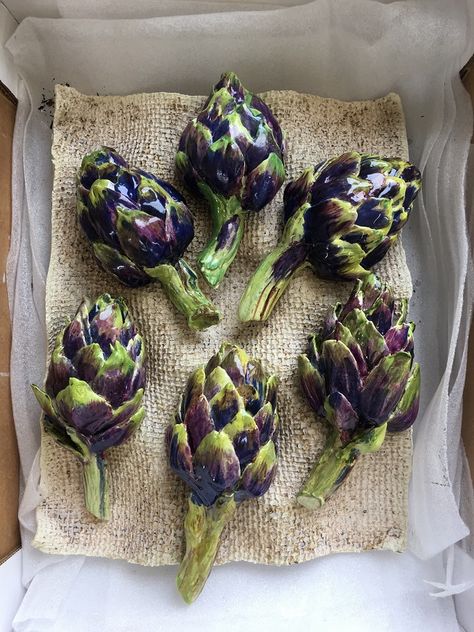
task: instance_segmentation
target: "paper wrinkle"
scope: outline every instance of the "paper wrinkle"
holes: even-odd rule
[[[252,0],[245,2],[236,1],[230,2],[216,0],[204,2],[196,2],[192,0],[140,0],[139,5],[126,2],[118,3],[113,0],[103,0],[99,3],[94,0],[83,0],[79,3],[74,0],[57,0],[58,12],[62,18],[69,18],[106,19],[113,15],[114,19],[122,19],[155,18],[180,15],[186,16],[229,11],[237,12],[242,11],[264,11],[281,8],[293,4],[304,4],[304,0],[298,0],[282,2]]]
[[[313,2],[301,7],[240,15],[238,24],[225,14],[135,21],[25,20],[11,39],[8,46],[32,94],[34,112],[40,104],[42,90],[51,97],[53,81],[67,81],[88,94],[151,91],[206,92],[223,69],[233,68],[251,89],[291,89],[350,100],[376,97],[394,90],[401,95],[405,110],[411,159],[424,169],[424,187],[403,237],[415,289],[410,314],[417,323],[417,357],[423,367],[422,412],[414,430],[415,456],[410,496],[411,549],[426,557],[462,538],[466,531],[453,491],[447,452],[450,445],[469,494],[473,493],[469,474],[458,455],[459,451],[459,391],[449,394],[448,355],[466,346],[465,330],[456,331],[461,311],[454,312],[466,281],[465,203],[459,177],[464,172],[471,125],[470,103],[456,75],[473,51],[472,2],[424,0],[383,5],[375,2],[340,0],[335,11],[328,2]],[[22,241],[14,287],[9,269],[10,295],[16,311],[26,315],[13,334],[12,382],[15,418],[23,468],[28,473],[38,445],[38,408],[30,393],[28,382],[42,380],[46,348],[33,345],[31,339],[42,337],[41,328],[29,311],[38,309],[31,296],[28,234]],[[17,139],[15,143],[14,196],[14,225],[20,225],[23,153]],[[36,217],[49,218],[49,209],[42,198],[29,197]],[[25,155],[31,151],[32,139],[39,120],[32,120],[25,133]],[[48,168],[50,142],[42,145],[41,168]],[[456,582],[471,580],[469,565],[462,564]],[[244,565],[228,577],[232,582],[237,575],[252,583]],[[458,416],[457,422],[448,418],[447,398],[458,400],[450,409]],[[466,601],[472,590],[456,597],[456,604]],[[335,570],[335,555],[312,566],[328,562]],[[441,566],[430,576],[435,581],[441,580]],[[50,192],[45,179],[34,187]],[[470,304],[473,290],[469,287],[463,301]],[[363,31],[352,27],[364,15]],[[464,368],[460,362],[456,378],[462,382]],[[47,112],[41,113],[47,130],[50,122]],[[40,608],[32,616],[31,630],[37,630],[34,619]],[[39,334],[24,337],[25,330]],[[180,55],[176,55],[178,37]]]
[[[422,578],[438,576],[441,569],[435,560],[422,563],[411,555],[377,551],[368,553],[334,555],[296,566],[275,568],[242,563],[221,566],[214,569],[201,596],[191,607],[183,603],[175,587],[176,567],[153,568],[139,567],[122,562],[88,558],[69,589],[67,606],[52,614],[48,599],[29,604],[29,612],[36,616],[28,620],[24,608],[17,616],[14,630],[24,632],[132,632],[169,631],[177,629],[213,632],[231,631],[312,632],[317,629],[327,632],[340,632],[343,626],[351,632],[365,632],[372,630],[379,632],[459,632],[452,598],[432,600]],[[65,579],[57,564],[50,572],[50,586],[60,586]],[[231,585],[231,599],[224,599],[223,589]],[[370,607],[367,598],[368,584],[370,588]]]
[[[44,301],[45,289],[44,281],[35,292],[33,288],[33,279],[38,277],[37,270],[32,261],[32,236],[30,232],[29,209],[26,202],[23,156],[26,139],[25,129],[31,117],[30,99],[23,81],[20,89],[14,138],[12,196],[12,222],[11,247],[7,263],[7,284],[12,321],[12,347],[10,367],[13,411],[16,425],[23,483],[27,478],[39,445],[40,434],[37,421],[33,422],[34,398],[29,384],[37,379],[38,369],[41,365],[45,366],[45,355],[46,347]],[[35,248],[41,248],[41,243],[37,243]],[[29,331],[31,335],[24,335]]]

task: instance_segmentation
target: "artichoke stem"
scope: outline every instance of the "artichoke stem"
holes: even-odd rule
[[[210,240],[198,257],[201,272],[210,286],[216,288],[222,280],[236,255],[244,232],[245,220],[245,214],[236,198],[227,199],[210,193],[206,191],[206,196],[210,203],[212,220],[212,232]]]
[[[348,445],[344,447],[336,447],[340,443],[336,434],[335,434],[331,444],[328,442],[319,461],[314,466],[309,476],[297,497],[298,503],[309,509],[313,510],[322,506],[331,494],[335,492],[352,470],[359,455],[358,450]]]
[[[108,520],[110,514],[109,499],[109,494],[107,478],[107,465],[103,455],[99,455],[91,453],[87,461],[83,462],[83,478],[85,502],[86,507],[89,512],[100,520]]]
[[[312,470],[308,478],[297,497],[298,503],[311,510],[321,507],[326,501],[341,485],[350,473],[360,455],[377,451],[381,446],[385,438],[387,423],[365,431],[345,445],[341,445],[338,433],[331,431],[321,457]]]
[[[160,281],[168,297],[177,309],[186,317],[188,325],[191,329],[202,330],[218,323],[221,316],[219,311],[207,297],[201,291],[196,274],[184,259],[180,259],[176,265],[163,264],[151,269],[146,269],[147,273]]]
[[[256,270],[248,283],[240,302],[239,311],[239,317],[242,322],[255,321],[264,321],[268,319],[275,306],[285,291],[290,281],[296,273],[307,265],[306,257],[307,251],[305,244],[297,242],[293,244],[280,243],[273,251],[269,253]]]
[[[186,603],[192,603],[200,594],[210,573],[217,553],[221,535],[224,528],[234,514],[236,506],[233,496],[220,498],[213,506],[209,507],[195,504],[190,498],[188,510],[184,523],[186,542],[186,551],[178,572],[177,585],[179,591]]]

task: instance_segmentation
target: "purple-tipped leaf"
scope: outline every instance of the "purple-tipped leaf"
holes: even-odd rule
[[[337,392],[341,393],[348,399],[352,406],[357,408],[359,400],[362,384],[361,378],[356,360],[348,348],[344,343],[334,340],[326,340],[322,346],[322,355],[325,369],[324,372],[327,393]]]
[[[360,411],[364,418],[375,425],[384,424],[401,399],[409,376],[412,359],[411,354],[404,352],[399,352],[395,354],[384,357],[368,376],[360,395]]]
[[[419,410],[420,386],[420,368],[418,364],[415,364],[409,377],[403,395],[398,404],[395,410],[388,420],[388,424],[387,428],[389,432],[401,432],[411,427],[415,421]]]

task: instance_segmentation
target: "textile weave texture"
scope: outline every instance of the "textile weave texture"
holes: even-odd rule
[[[174,162],[179,137],[188,120],[201,108],[205,97],[163,93],[108,97],[83,95],[72,88],[57,85],[53,145],[54,179],[52,205],[52,251],[47,283],[46,309],[49,349],[67,318],[73,316],[83,296],[94,298],[103,292],[124,296],[146,342],[148,357],[148,382],[145,398],[147,416],[131,442],[108,451],[111,504],[111,519],[102,524],[84,510],[81,464],[43,432],[41,444],[41,502],[37,510],[38,527],[33,544],[43,551],[58,554],[79,554],[121,559],[152,566],[179,562],[184,548],[183,524],[187,490],[168,467],[163,433],[177,407],[189,374],[198,366],[205,363],[224,340],[237,342],[279,376],[280,458],[278,474],[268,493],[261,500],[243,502],[224,532],[216,563],[241,560],[276,565],[297,563],[331,553],[375,549],[404,550],[407,536],[407,499],[412,451],[410,432],[388,436],[379,452],[362,457],[345,483],[321,509],[312,513],[295,503],[296,494],[324,445],[324,431],[300,392],[297,373],[297,355],[306,349],[308,335],[316,330],[329,306],[348,297],[352,284],[319,280],[308,268],[295,278],[266,323],[239,324],[236,310],[247,280],[266,253],[276,244],[282,229],[282,189],[270,205],[249,219],[240,250],[225,280],[213,291],[200,284],[223,313],[222,323],[203,332],[193,333],[166,298],[158,282],[132,291],[101,270],[77,222],[75,207],[75,178],[83,155],[102,144],[115,148],[131,164],[153,172],[182,190],[195,217],[196,236],[185,257],[193,265],[211,230],[205,202],[193,198],[176,176]],[[262,95],[280,122],[287,140],[287,179],[297,177],[303,169],[323,159],[351,149],[390,156],[409,157],[401,101],[395,93],[373,101],[345,102],[287,91],[272,91]],[[375,270],[394,287],[397,297],[410,297],[413,288],[400,241]]]

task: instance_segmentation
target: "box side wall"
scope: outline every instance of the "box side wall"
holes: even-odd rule
[[[474,319],[470,329],[468,362],[466,377],[466,385],[464,390],[463,417],[462,435],[468,460],[470,465],[471,475],[474,481],[474,388],[471,387],[474,383]],[[462,71],[464,85],[469,93],[474,107],[474,56]],[[472,196],[474,192],[474,186],[469,187],[468,182],[468,190],[467,205],[474,203]],[[474,136],[471,142],[471,166],[474,166]],[[472,237],[472,225],[471,227],[471,239]],[[468,213],[471,211],[468,206]]]
[[[9,376],[11,332],[6,282],[6,261],[10,245],[11,219],[11,190],[12,144],[16,107],[14,96],[0,83],[0,166],[0,236],[0,374],[0,541],[0,561],[7,557],[20,546],[18,523],[19,459],[11,405],[10,380]]]

